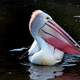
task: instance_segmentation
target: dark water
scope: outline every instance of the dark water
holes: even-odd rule
[[[0,63],[0,80],[80,80],[80,65],[79,65],[72,67],[68,67],[64,68],[60,66],[41,66],[33,65],[29,63],[20,63],[13,61],[15,60],[11,61],[6,59],[7,60],[2,60],[3,63]]]
[[[10,56],[0,55],[0,80],[80,80],[80,64],[79,64],[75,66],[69,67],[70,66],[66,67],[63,67],[59,65],[57,66],[40,66],[34,65],[28,62],[21,60],[23,61],[20,61],[11,56]],[[8,51],[4,52],[5,48],[1,53],[6,53],[6,54],[9,55],[9,54],[7,54],[7,52]]]

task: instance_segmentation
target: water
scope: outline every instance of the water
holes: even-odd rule
[[[21,65],[28,66],[28,68],[26,68],[26,72],[30,72],[29,73],[27,76],[31,79],[28,80],[80,80],[80,67],[79,66],[69,67],[63,68],[65,67],[57,66],[38,66],[30,64],[23,64]]]
[[[59,76],[63,75],[63,72],[62,72],[64,68],[63,68],[59,66],[49,66],[51,67],[47,66],[40,66],[30,65],[29,69],[27,70],[31,73],[30,74],[29,76],[31,80],[44,80],[53,79],[57,76]]]
[[[79,65],[72,67],[64,67],[66,68],[59,66],[40,66],[34,65],[30,63],[18,63],[14,61],[6,60],[8,61],[4,61],[4,64],[3,62],[1,66],[0,64],[0,80],[80,80],[80,66]]]
[[[1,61],[0,66],[0,80],[80,80],[80,64],[76,65],[70,64],[71,65],[67,64],[62,64],[66,66],[65,67],[61,65],[51,66],[42,66],[34,65],[30,63],[23,60],[20,61],[16,59],[13,57],[12,57],[13,55],[13,53],[10,57],[9,55],[7,59],[5,59],[5,57],[1,59],[0,57],[0,63]],[[21,51],[22,50],[22,53],[25,52],[24,48],[22,48],[20,49],[14,49],[14,51],[16,51],[15,55],[19,54],[18,53],[21,54]],[[69,56],[67,56],[66,55],[65,62],[70,62],[70,60],[74,63],[75,60],[71,55],[70,58],[71,59],[67,59]],[[18,52],[16,50],[20,51],[20,52],[16,53]],[[19,56],[21,55],[17,55]]]

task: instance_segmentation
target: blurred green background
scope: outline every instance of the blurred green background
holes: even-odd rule
[[[76,41],[80,40],[80,17],[73,17],[76,16],[80,16],[80,3],[79,5],[80,1],[78,0],[0,0],[0,46],[2,47],[13,48],[25,46],[29,46],[32,42],[33,40],[29,32],[28,27],[29,20],[32,12],[37,9],[40,9],[51,15],[54,20],[70,34]]]

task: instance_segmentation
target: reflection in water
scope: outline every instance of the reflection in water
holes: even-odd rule
[[[80,65],[75,66],[71,67],[64,67],[64,68],[60,66],[38,66],[26,63],[24,64],[25,63],[20,64],[26,67],[26,73],[27,71],[26,77],[27,79],[25,80],[80,80]]]
[[[59,66],[38,66],[27,63],[24,63],[16,64],[11,61],[4,61],[0,66],[0,80],[80,80],[80,65],[79,65],[72,67],[67,67],[64,69],[63,67]],[[63,74],[64,72],[64,76]]]
[[[27,70],[31,73],[30,74],[29,76],[31,80],[43,80],[54,79],[55,77],[63,75],[63,72],[64,68],[60,66],[40,66],[30,65],[30,68]]]

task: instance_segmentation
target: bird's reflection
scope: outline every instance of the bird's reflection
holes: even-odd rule
[[[64,68],[60,66],[40,66],[30,65],[30,68],[27,70],[31,73],[30,74],[29,76],[31,80],[43,80],[54,79],[55,77],[63,75],[63,72]]]

